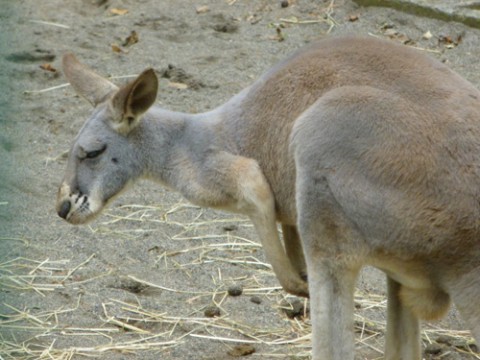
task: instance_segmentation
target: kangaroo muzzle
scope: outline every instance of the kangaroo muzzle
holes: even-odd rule
[[[100,196],[98,191],[92,190],[90,194],[86,194],[75,189],[73,190],[68,184],[63,183],[60,188],[58,193],[56,207],[57,214],[62,218],[72,224],[84,224],[94,219],[101,211],[104,207],[104,202]]]
[[[61,204],[57,211],[57,214],[62,218],[66,220],[71,208],[71,204],[70,200],[64,200]]]

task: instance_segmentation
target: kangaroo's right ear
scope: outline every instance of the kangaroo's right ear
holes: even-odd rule
[[[110,107],[113,113],[113,120],[112,125],[114,129],[123,134],[130,132],[139,122],[142,116],[154,103],[156,99],[158,88],[158,79],[153,69],[148,69],[143,72],[133,81],[119,89],[111,99],[110,103]]]
[[[63,56],[63,70],[65,75],[77,94],[85,98],[94,106],[95,106],[104,101],[112,94],[118,90],[118,87],[109,81],[97,74],[87,66],[79,62],[72,53],[68,53]]]

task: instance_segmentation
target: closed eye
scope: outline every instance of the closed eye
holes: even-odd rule
[[[101,149],[92,151],[87,151],[85,155],[85,158],[89,158],[90,159],[95,158],[102,154],[106,149],[107,146],[105,144]]]

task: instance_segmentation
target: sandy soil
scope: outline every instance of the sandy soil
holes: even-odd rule
[[[291,320],[281,308],[296,299],[283,293],[264,258],[251,224],[238,216],[197,208],[152,183],[140,183],[118,200],[105,214],[89,226],[73,227],[56,216],[54,209],[55,194],[65,166],[65,153],[91,108],[67,86],[43,91],[66,83],[60,71],[61,54],[70,51],[101,73],[118,79],[119,84],[151,65],[162,78],[158,104],[169,109],[188,112],[202,112],[218,106],[257,78],[261,73],[293,51],[316,38],[348,33],[370,34],[414,45],[438,58],[476,84],[480,84],[480,73],[476,71],[480,52],[480,31],[459,24],[421,18],[384,8],[359,8],[350,0],[321,1],[295,0],[283,8],[280,1],[255,0],[177,0],[78,0],[0,1],[0,108],[0,179],[0,359],[81,359],[91,355],[104,359],[225,359],[235,356],[235,345],[244,344],[243,355],[263,359],[309,359],[309,318],[301,315]],[[383,276],[369,268],[361,275],[357,299],[358,359],[376,359],[382,356],[384,320]],[[454,309],[445,321],[424,325],[425,358],[460,359],[480,358],[468,354],[468,335]],[[221,316],[207,317],[204,310],[215,304]],[[230,296],[227,291],[233,284],[244,289],[240,296]]]

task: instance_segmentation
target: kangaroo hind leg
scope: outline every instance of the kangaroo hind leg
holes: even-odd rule
[[[480,349],[480,266],[475,269],[455,279],[450,287],[450,294],[454,303],[462,316],[468,327],[469,327],[476,342],[477,347]]]
[[[311,306],[313,349],[313,360],[354,360],[354,330],[353,326],[355,282],[362,263],[361,251],[357,251],[358,247],[356,235],[349,226],[340,206],[336,203],[331,193],[326,179],[314,179],[310,176],[303,176],[302,168],[297,178],[297,193],[298,231],[304,247],[304,253],[306,258]]]
[[[355,284],[359,269],[355,266],[350,266],[335,257],[322,257],[307,245],[306,254],[311,310],[313,349],[312,360],[354,360],[354,332],[353,325]],[[301,231],[301,237],[305,236],[307,241],[310,242],[310,234]],[[317,237],[322,242],[323,234],[311,234]]]

